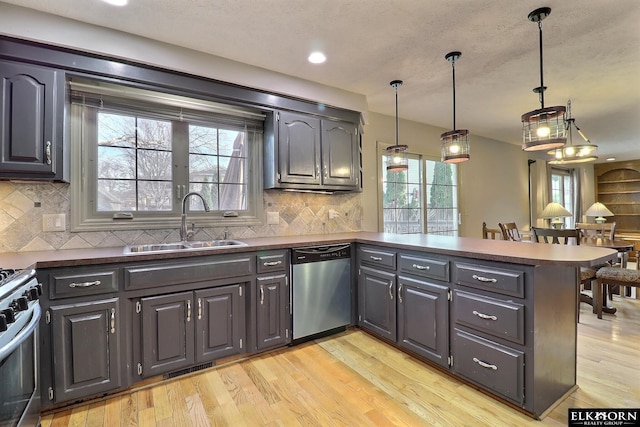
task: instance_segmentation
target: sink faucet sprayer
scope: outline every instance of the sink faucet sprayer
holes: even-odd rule
[[[191,196],[197,196],[202,200],[205,212],[209,212],[209,208],[206,201],[200,193],[196,192],[189,192],[183,197],[182,202],[181,220],[180,237],[181,241],[187,241],[194,233],[193,227],[191,230],[187,230],[186,219],[186,205],[187,199]]]

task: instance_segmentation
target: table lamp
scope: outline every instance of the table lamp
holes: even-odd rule
[[[603,204],[599,202],[595,202],[589,207],[585,213],[586,216],[591,216],[596,217],[595,220],[596,223],[601,224],[606,222],[605,216],[614,216],[614,214]]]
[[[551,227],[557,229],[562,228],[564,222],[560,217],[568,217],[572,215],[571,213],[560,204],[556,202],[550,202],[544,209],[541,213],[539,217],[544,218],[551,219]]]

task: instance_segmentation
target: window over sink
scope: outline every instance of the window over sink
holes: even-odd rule
[[[200,198],[189,198],[189,217],[202,226],[249,225],[260,222],[262,206],[262,185],[261,160],[264,114],[253,109],[219,103],[203,99],[84,78],[73,77],[69,79],[72,164],[81,166],[72,168],[71,193],[72,199],[71,224],[74,231],[110,229],[168,228],[179,225],[182,198],[189,192],[196,191],[204,197],[210,209],[207,214]]]

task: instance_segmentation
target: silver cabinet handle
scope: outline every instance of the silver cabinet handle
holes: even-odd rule
[[[115,315],[116,311],[115,308],[113,308],[111,309],[110,318],[110,332],[111,334],[115,334]]]
[[[97,280],[92,282],[74,283],[70,283],[68,286],[71,288],[85,288],[93,286],[97,286],[101,284],[101,280]]]
[[[495,370],[499,369],[498,368],[496,365],[490,364],[487,363],[482,361],[477,358],[474,357],[472,360],[484,368]]]
[[[260,303],[261,305],[264,304],[264,288],[261,284],[260,289]]]
[[[475,311],[472,311],[473,314],[483,319],[496,321],[498,319],[497,316],[484,314],[474,310]]]
[[[51,141],[47,141],[45,145],[45,149],[46,163],[49,165],[53,164],[52,163],[51,151],[52,145]]]
[[[381,257],[373,256],[371,254],[370,258],[371,260],[376,261],[382,261],[382,258]]]
[[[187,317],[186,321],[189,322],[191,321],[191,300],[187,300]]]
[[[475,274],[471,277],[474,277],[472,278],[481,282],[487,282],[496,283],[497,281],[497,279],[493,278],[489,278],[481,276],[475,275]]]
[[[265,262],[264,261],[263,266],[267,267],[270,266],[276,266],[282,264],[282,261],[273,261],[271,262]]]
[[[391,281],[390,280],[388,290],[390,299],[393,300],[393,291],[392,293],[393,282]]]
[[[197,301],[198,309],[198,320],[201,320],[202,318],[202,299],[200,298],[199,297]]]
[[[402,283],[400,283],[397,291],[398,293],[398,299],[399,303],[401,303],[403,302],[402,295],[402,290],[403,286]]]
[[[416,264],[413,264],[412,267],[419,270],[429,270],[430,268],[430,266],[424,266]]]
[[[325,179],[328,178],[328,169],[326,165],[324,167],[324,177]]]

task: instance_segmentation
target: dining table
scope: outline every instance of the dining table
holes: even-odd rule
[[[599,247],[614,249],[618,251],[620,262],[620,268],[626,268],[628,259],[629,252],[633,250],[634,246],[634,242],[626,240],[613,239],[590,237],[583,237],[580,241],[580,245]],[[616,313],[616,308],[607,306],[607,292],[606,287],[603,293],[603,299],[602,303],[603,307],[603,312],[611,314]],[[593,298],[587,294],[581,293],[579,300],[593,306]]]

